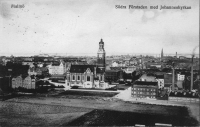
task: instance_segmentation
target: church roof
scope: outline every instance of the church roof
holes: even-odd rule
[[[71,73],[82,73],[87,72],[85,71],[89,68],[91,72],[94,72],[94,68],[96,67],[96,73],[102,73],[103,72],[98,66],[94,65],[71,65],[70,72]]]

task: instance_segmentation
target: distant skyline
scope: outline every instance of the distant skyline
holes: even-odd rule
[[[124,54],[160,54],[163,47],[164,54],[175,54],[176,52],[179,54],[192,54],[192,52],[199,55],[199,0],[119,0],[42,0],[8,0],[10,1],[2,0],[0,2],[0,55],[19,54],[21,55],[50,53],[57,54],[83,55],[86,54],[94,55],[97,53],[100,39],[102,38],[105,44],[105,50],[107,55]],[[132,5],[137,6],[158,6],[160,8],[160,6],[191,6],[191,9],[162,9],[115,9],[116,4],[126,6]],[[24,5],[24,8],[11,8],[12,5]]]

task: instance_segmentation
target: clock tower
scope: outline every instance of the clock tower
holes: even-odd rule
[[[105,71],[105,56],[104,43],[102,39],[101,40],[99,43],[99,49],[97,55],[97,63],[98,67],[104,71]]]

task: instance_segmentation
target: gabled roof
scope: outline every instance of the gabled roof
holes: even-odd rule
[[[94,68],[96,67],[96,73],[102,73],[102,72],[100,68],[97,67],[99,66],[93,65],[71,65],[70,72],[71,73],[82,73],[87,72],[85,71],[89,68],[91,72],[94,72]]]

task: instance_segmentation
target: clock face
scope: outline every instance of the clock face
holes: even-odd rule
[[[103,57],[103,55],[101,54],[99,54],[99,57]]]

